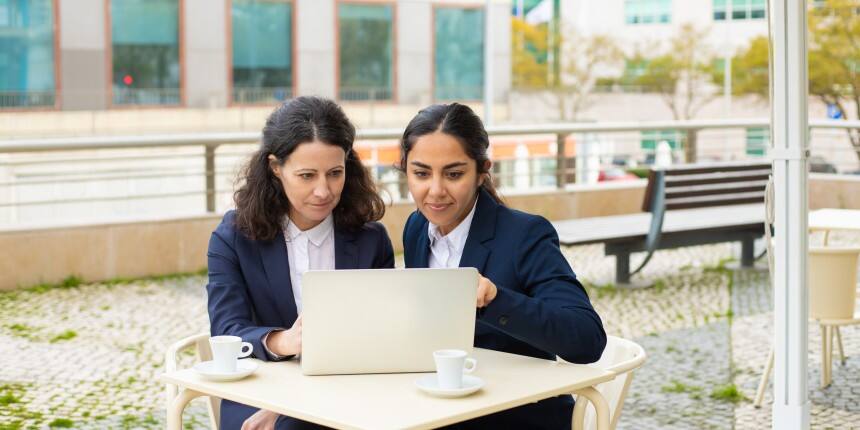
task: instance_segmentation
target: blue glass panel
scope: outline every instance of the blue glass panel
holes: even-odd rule
[[[250,102],[270,102],[291,97],[293,76],[292,55],[292,4],[284,1],[262,0],[233,0],[231,13],[232,27],[232,39],[234,100],[241,103]]]
[[[178,33],[179,19],[179,9],[178,0],[110,0],[113,76],[113,104],[178,104],[180,100],[180,74]]]
[[[434,95],[436,99],[481,99],[483,92],[483,61],[484,15],[481,9],[445,8],[436,9],[435,22],[435,88]]]
[[[346,100],[391,99],[393,91],[393,40],[392,7],[388,5],[340,4],[338,8],[339,28],[340,81],[339,97]]]
[[[55,79],[54,60],[54,28],[52,0],[0,0],[0,108],[7,107],[41,106],[54,104]]]

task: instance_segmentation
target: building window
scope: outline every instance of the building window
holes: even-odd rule
[[[631,24],[671,23],[672,0],[625,0],[625,13],[626,23]]]
[[[746,155],[753,157],[761,157],[765,156],[769,145],[770,137],[769,128],[759,127],[754,128],[746,128]]]
[[[462,8],[440,7],[435,10],[434,97],[439,100],[467,99],[476,100],[483,96],[483,64],[484,14],[482,9],[472,8]]]
[[[292,97],[293,77],[292,15],[293,11],[291,3],[275,0],[232,0],[231,11],[232,33],[232,69],[233,101],[240,103],[255,103],[281,101]]]
[[[50,106],[55,105],[55,65],[53,4],[52,0],[0,0],[0,108],[12,108]]]
[[[731,1],[732,11],[732,20],[761,19],[765,18],[766,4],[766,0],[713,0],[713,17],[715,21],[721,21],[726,20],[728,12],[727,2]]]
[[[110,8],[112,56],[112,83],[113,103],[119,105],[179,104],[181,100],[179,48],[179,0],[111,0]]]
[[[663,130],[649,130],[641,132],[640,142],[640,146],[645,155],[646,164],[652,164],[654,161],[658,144],[663,141],[667,141],[673,152],[683,149],[685,137],[685,133],[674,129],[667,129]]]
[[[393,98],[394,53],[393,48],[393,5],[350,4],[346,3],[338,6],[339,34],[339,99],[344,100],[389,100]]]

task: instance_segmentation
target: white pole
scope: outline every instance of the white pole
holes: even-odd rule
[[[484,15],[484,24],[485,28],[484,37],[484,95],[483,99],[484,107],[484,122],[485,126],[491,126],[493,123],[493,81],[492,77],[493,71],[493,47],[492,38],[493,34],[492,29],[493,22],[492,15],[492,0],[486,0]]]
[[[807,386],[808,322],[807,256],[808,248],[808,189],[807,178],[808,156],[808,97],[806,0],[770,0],[769,5],[769,18],[771,46],[771,109],[772,145],[771,158],[773,162],[775,217],[774,324],[775,375],[772,417],[772,429],[808,429],[810,405]]]
[[[731,26],[733,10],[733,0],[726,0],[726,15],[725,24],[724,71],[724,87],[723,91],[724,103],[724,117],[729,119],[732,115],[732,60],[734,47],[731,40]]]

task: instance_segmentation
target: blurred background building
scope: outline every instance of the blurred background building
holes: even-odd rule
[[[490,100],[493,126],[538,126],[532,135],[492,135],[495,180],[507,194],[610,181],[636,181],[658,158],[672,163],[764,157],[769,140],[767,11],[765,0],[221,0],[0,0],[0,142],[21,140],[243,132],[258,133],[274,106],[297,95],[319,95],[337,100],[360,130],[402,128],[424,105],[457,100],[486,116],[485,99]],[[38,152],[0,151],[0,224],[51,223],[60,215],[71,220],[170,212],[188,213],[229,208],[237,170],[253,146],[248,133],[235,144],[147,147]],[[855,7],[852,0],[810,2],[810,118],[814,119],[856,119],[859,63],[860,27],[852,24],[855,14],[836,21],[834,11]],[[813,171],[850,173],[860,171],[860,131],[812,128]],[[407,198],[394,165],[398,158],[397,139],[390,135],[357,142],[362,159],[395,200]],[[641,123],[641,128],[561,133],[540,130],[540,124]],[[735,127],[681,127],[679,121],[741,121]]]

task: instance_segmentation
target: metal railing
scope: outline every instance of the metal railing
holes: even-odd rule
[[[56,99],[55,91],[0,91],[0,109],[21,109],[39,107],[51,107],[55,105]]]
[[[0,210],[56,204],[107,202],[178,198],[204,196],[206,212],[216,212],[216,196],[231,192],[226,185],[237,175],[235,167],[225,167],[225,160],[236,162],[246,158],[260,138],[260,132],[232,132],[171,135],[113,136],[54,138],[0,141]],[[637,149],[638,153],[620,151],[622,161],[643,160],[638,133],[650,130],[676,130],[683,135],[683,146],[674,152],[677,158],[686,162],[726,158],[727,148],[700,147],[700,139],[715,143],[727,138],[733,130],[768,129],[768,121],[764,119],[712,120],[516,125],[490,127],[488,131],[494,143],[509,145],[519,137],[546,142],[551,151],[545,155],[533,154],[524,160],[512,153],[498,156],[494,176],[501,187],[562,188],[573,182],[586,166],[582,161],[568,155],[569,136],[576,135],[580,144],[602,134],[622,135],[636,133],[622,143]],[[113,186],[102,187],[108,191],[97,196],[51,195],[47,198],[18,201],[5,197],[19,189],[24,196],[34,187],[59,184],[111,183],[169,179],[185,185],[158,189],[132,186],[138,192],[133,194],[116,193]],[[391,187],[405,197],[405,185],[391,167],[365,159],[382,187]],[[403,131],[398,129],[367,129],[358,131],[357,139],[392,148]],[[819,134],[824,132],[843,134],[845,129],[860,129],[860,121],[811,121],[809,128]],[[841,141],[826,147],[840,153],[855,153],[851,146]],[[52,167],[52,163],[61,166],[76,164],[82,166],[79,171]],[[18,171],[13,177],[3,177],[3,169]],[[734,149],[732,157],[744,157],[742,144],[740,150]],[[843,157],[853,163],[847,166],[856,166],[856,156]],[[529,179],[522,179],[524,165]],[[93,151],[83,155],[69,152]],[[595,139],[596,147],[606,142]],[[202,164],[197,164],[192,160],[201,158]]]
[[[232,93],[232,99],[234,103],[243,104],[256,104],[267,103],[273,105],[278,102],[282,102],[293,97],[293,91],[292,87],[269,87],[265,88],[259,87],[234,87]]]

